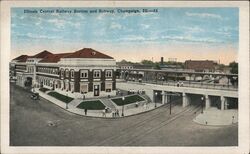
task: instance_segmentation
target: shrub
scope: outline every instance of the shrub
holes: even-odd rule
[[[141,101],[142,101],[146,100],[144,99],[138,95],[132,95],[134,96],[129,96],[125,97],[125,99],[123,102],[122,98],[120,98],[112,99],[113,102],[119,106],[123,105],[124,103],[124,105],[133,103]]]
[[[95,100],[93,101],[84,101],[80,103],[80,104],[76,107],[81,109],[96,110],[103,110],[105,107],[103,104],[100,100]]]
[[[45,92],[51,90],[47,88],[42,87],[44,88],[40,88],[39,90],[45,93]]]
[[[60,94],[56,92],[50,92],[47,94],[57,99],[66,103],[68,103],[72,101],[73,99],[73,98]]]

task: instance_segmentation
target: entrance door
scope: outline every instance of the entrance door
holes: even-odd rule
[[[32,78],[31,77],[27,77],[25,83],[25,87],[31,87],[32,85]]]
[[[94,85],[94,96],[99,96],[99,85]]]

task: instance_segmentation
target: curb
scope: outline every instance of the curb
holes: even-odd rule
[[[62,107],[43,97],[40,95],[41,98],[46,100],[57,106],[66,111],[74,114],[77,115],[84,117],[96,118],[105,119],[117,119],[129,117],[138,115],[149,112],[164,106],[164,105],[159,106],[155,108],[142,112],[141,112],[134,114],[125,116],[121,117],[123,116],[117,117],[103,117],[99,116],[101,117],[95,116],[82,115],[74,112],[69,111],[69,110]]]

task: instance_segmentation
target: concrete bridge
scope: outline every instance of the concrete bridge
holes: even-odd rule
[[[202,106],[206,109],[212,106],[216,106],[220,109],[222,110],[227,109],[230,104],[234,104],[234,106],[238,106],[238,91],[227,90],[209,89],[198,88],[190,87],[181,87],[164,85],[152,84],[145,83],[125,82],[117,82],[117,88],[119,89],[128,90],[126,91],[132,90],[132,89],[136,91],[140,90],[144,90],[149,97],[150,97],[153,102],[158,103],[168,103],[170,98],[173,93],[179,96],[176,97],[182,97],[182,106],[185,107],[189,105],[192,105],[192,99],[195,97],[200,99],[200,102]]]

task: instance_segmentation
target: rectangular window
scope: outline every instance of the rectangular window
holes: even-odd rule
[[[74,92],[74,83],[71,83],[71,91]]]
[[[112,83],[106,83],[105,86],[106,92],[111,92],[112,88]]]
[[[101,71],[99,70],[94,70],[93,77],[96,78],[100,78],[101,76]]]
[[[81,70],[80,73],[80,78],[88,78],[88,70]]]
[[[106,70],[105,77],[112,77],[112,70]]]
[[[80,92],[83,93],[87,93],[88,91],[88,85],[86,84],[80,84]]]

